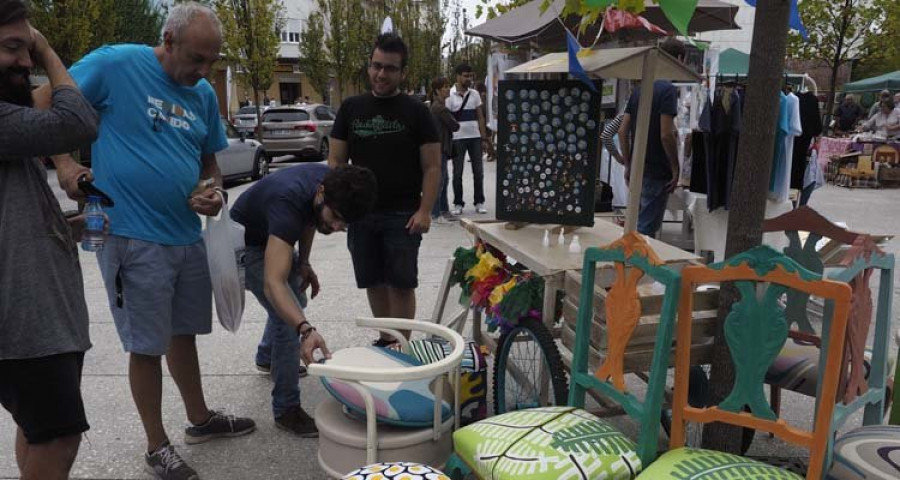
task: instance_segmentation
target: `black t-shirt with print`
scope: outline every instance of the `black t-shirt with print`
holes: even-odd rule
[[[378,198],[375,211],[413,211],[419,208],[422,189],[422,174],[420,146],[430,143],[439,143],[439,137],[432,120],[430,111],[423,103],[404,94],[388,97],[375,97],[371,92],[346,99],[338,112],[331,134],[333,138],[347,142],[350,163],[372,169],[378,181]]]

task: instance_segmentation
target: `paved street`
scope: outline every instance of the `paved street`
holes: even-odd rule
[[[213,334],[198,340],[204,384],[210,406],[256,419],[259,430],[248,436],[188,447],[183,444],[182,432],[186,422],[176,387],[167,374],[164,383],[163,414],[167,430],[183,457],[206,479],[261,479],[274,478],[315,479],[324,478],[316,459],[317,440],[300,439],[275,428],[270,409],[270,380],[254,370],[254,352],[265,323],[265,312],[249,293],[242,326],[237,334],[230,334],[215,324]],[[91,336],[94,346],[86,355],[83,388],[91,430],[86,434],[72,476],[78,479],[147,479],[143,469],[144,436],[129,391],[127,376],[127,356],[123,353],[107,305],[106,296],[93,253],[80,252],[85,278],[85,291],[91,315]],[[307,314],[334,350],[368,343],[376,335],[356,328],[353,319],[370,313],[363,291],[356,290],[344,233],[316,237],[310,260],[322,283],[321,295],[310,303]],[[900,190],[849,190],[830,186],[815,193],[811,205],[833,220],[847,222],[852,229],[865,232],[900,232],[897,209],[900,204]],[[435,225],[426,237],[421,250],[417,318],[430,318],[446,259],[458,245],[471,245],[471,240],[458,225]],[[13,455],[14,424],[5,412],[0,415],[0,479],[16,478],[18,472]],[[317,378],[302,379],[302,400],[311,413],[326,394]],[[806,414],[810,400],[786,394],[784,411]],[[493,206],[495,163],[487,164],[485,182],[489,205]],[[759,435],[753,452],[783,451],[779,444]],[[232,200],[249,186],[246,182],[229,188]],[[900,281],[896,281],[894,313],[900,311]],[[896,254],[900,251],[900,242],[895,240],[888,248]],[[56,189],[55,172],[50,171],[50,180]],[[469,170],[465,184],[472,185]],[[469,205],[466,216],[475,216]]]

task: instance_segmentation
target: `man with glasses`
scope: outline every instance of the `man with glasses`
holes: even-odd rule
[[[422,236],[430,227],[432,206],[438,195],[440,179],[440,141],[429,110],[423,103],[400,92],[399,87],[407,74],[408,48],[399,36],[389,33],[378,36],[372,52],[368,71],[372,92],[346,99],[339,110],[331,134],[329,165],[333,168],[348,162],[368,168],[374,172],[378,185],[378,195],[373,213],[348,228],[348,242],[358,287],[365,288],[374,317],[414,318],[416,311],[415,292],[418,282],[417,271],[418,252]],[[383,335],[374,344],[381,346],[389,345],[394,339]]]
[[[221,190],[222,180],[215,154],[228,146],[214,90],[205,78],[219,59],[223,27],[212,10],[193,1],[173,6],[165,23],[161,46],[127,45],[104,46],[87,55],[70,69],[73,77],[102,120],[100,135],[92,148],[95,183],[115,200],[115,206],[107,210],[111,232],[97,258],[108,295],[110,307],[124,350],[129,353],[129,383],[146,434],[145,467],[159,479],[194,479],[198,475],[176,452],[161,421],[163,388],[161,358],[165,356],[170,372],[180,392],[190,425],[185,430],[184,443],[197,444],[219,437],[233,437],[253,432],[255,422],[209,409],[203,392],[195,335],[211,333],[212,303],[211,283],[204,244],[200,236],[200,215],[217,215],[223,204],[216,190]],[[57,161],[58,175],[69,196],[78,196],[77,177],[91,172],[70,159]]]

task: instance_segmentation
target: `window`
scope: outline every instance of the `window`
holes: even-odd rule
[[[231,138],[233,139],[240,138],[240,135],[230,122],[222,118],[222,124],[225,129],[227,138]]]
[[[300,33],[293,31],[281,31],[280,33],[281,41],[287,43],[300,43]]]
[[[316,117],[320,120],[325,120],[329,121],[334,120],[334,117],[329,109],[325,107],[319,107],[315,109]]]
[[[274,110],[270,109],[263,114],[262,122],[291,122],[306,121],[310,119],[309,114],[305,111],[297,109],[285,110]]]

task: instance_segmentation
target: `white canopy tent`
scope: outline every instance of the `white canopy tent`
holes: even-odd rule
[[[579,61],[589,76],[602,79],[616,78],[630,80],[641,80],[643,85],[652,85],[658,78],[679,82],[699,82],[702,77],[687,66],[656,47],[636,47],[634,48],[602,49],[579,54]],[[629,197],[627,206],[625,232],[635,231],[639,209],[651,108],[653,102],[640,102],[637,115],[629,187]],[[506,74],[568,74],[568,53],[560,52],[547,55],[507,70]]]

